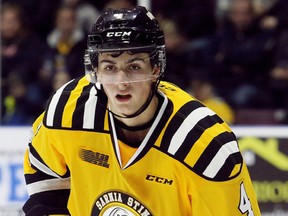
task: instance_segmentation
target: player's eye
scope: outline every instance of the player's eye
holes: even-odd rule
[[[137,71],[141,70],[141,67],[137,64],[130,64],[128,68],[129,68],[129,70],[133,71]]]
[[[103,70],[107,72],[111,72],[116,71],[116,67],[113,65],[107,65],[103,67]]]

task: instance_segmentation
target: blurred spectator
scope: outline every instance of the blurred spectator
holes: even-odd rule
[[[278,32],[282,32],[283,30],[288,28],[288,1],[286,0],[274,0],[272,4],[262,12],[260,19],[260,24],[262,28],[270,30],[274,30]]]
[[[215,31],[216,26],[215,7],[215,0],[176,0],[178,1],[170,0],[158,0],[156,1],[152,1],[152,11],[156,14],[163,14],[164,17],[168,17],[173,20],[177,22],[182,32],[185,32],[188,38],[192,39],[193,38],[205,37],[211,34]]]
[[[224,97],[225,100],[235,108],[246,107],[269,106],[270,101],[264,93],[267,89],[267,80],[269,71],[271,67],[271,60],[273,53],[273,49],[275,42],[274,34],[269,31],[262,31],[259,27],[253,5],[252,0],[233,0],[230,7],[228,19],[226,25],[222,26],[217,33],[210,46],[211,62],[210,69],[216,74],[217,84],[216,89],[220,96]]]
[[[47,98],[43,98],[40,92],[41,88],[39,88],[35,85],[31,85],[21,74],[20,75],[18,70],[17,72],[11,72],[8,76],[7,82],[8,84],[8,93],[3,99],[3,103],[5,107],[5,112],[2,119],[2,125],[30,125],[44,109],[43,105],[41,105]]]
[[[197,78],[191,79],[190,84],[186,90],[194,97],[201,101],[202,102],[216,113],[227,123],[231,125],[231,124],[235,123],[235,115],[234,111],[230,105],[222,98],[216,93],[213,84],[213,80],[212,76],[203,71],[199,71],[199,76],[198,74]]]
[[[177,24],[174,20],[162,17],[161,18],[158,13],[158,19],[162,29],[163,29],[165,35],[166,57],[168,64],[166,65],[166,69],[165,73],[164,80],[175,83],[177,85],[184,88],[187,86],[188,82],[186,75],[188,64],[188,59],[186,47],[187,43],[187,39],[184,33],[181,32]]]
[[[224,18],[227,14],[229,8],[230,2],[232,0],[216,0],[215,10],[215,14],[217,19],[217,22],[220,23],[224,20]]]
[[[52,30],[53,26],[53,20],[55,16],[56,8],[58,8],[60,4],[60,0],[6,0],[2,0],[2,4],[8,3],[12,4],[11,3],[19,5],[25,12],[25,17],[29,26],[29,28],[43,40],[47,37],[48,33]]]
[[[100,13],[96,7],[94,5],[87,1],[83,0],[61,0],[63,1],[63,5],[66,6],[70,7],[74,9],[76,13],[77,22],[80,27],[86,32],[84,33],[89,33],[93,24],[94,24]]]
[[[108,0],[104,6],[104,10],[106,8],[118,9],[125,8],[131,8],[131,9],[137,5],[137,1],[135,0]]]
[[[170,81],[185,89],[195,97],[217,113],[219,115],[229,124],[233,124],[235,120],[234,112],[228,103],[225,102],[224,99],[218,96],[213,86],[213,75],[206,68],[205,50],[209,45],[210,39],[209,37],[195,38],[189,40],[188,38],[176,22],[176,21],[162,16],[159,13],[157,19],[158,19],[165,35],[167,65],[165,73],[164,80]]]
[[[49,74],[52,75],[56,71],[60,70],[69,73],[72,78],[80,76],[84,74],[83,58],[86,47],[86,43],[85,34],[84,30],[77,25],[77,21],[76,14],[75,10],[71,7],[63,6],[58,9],[56,16],[55,27],[51,33],[47,36],[47,42],[51,49],[52,49],[52,53],[46,57],[46,61],[43,67],[46,67],[48,63],[53,71]]]
[[[168,63],[164,79],[171,81],[183,88],[190,88],[191,84],[195,85],[194,92],[198,89],[204,89],[204,93],[212,88],[216,98],[220,97],[234,108],[253,107],[283,108],[288,110],[287,86],[288,66],[287,60],[288,16],[288,5],[287,0],[253,0],[180,0],[176,2],[172,0],[152,1],[152,10],[162,18],[158,17],[165,32]],[[99,13],[97,5],[100,5],[99,10],[105,8],[132,8],[137,4],[137,0],[112,0],[95,2],[91,0],[30,0],[26,1],[14,0],[3,0],[1,11],[1,56],[2,60],[1,71],[1,116],[5,116],[5,123],[12,123],[30,121],[33,115],[26,118],[18,117],[22,110],[28,110],[39,113],[43,108],[31,105],[47,99],[53,89],[54,78],[68,75],[73,78],[84,73],[82,58],[86,47],[85,35],[97,18]],[[213,73],[213,81],[202,80],[202,73]],[[273,52],[275,39],[279,35],[275,57]],[[23,95],[15,94],[21,88]],[[50,48],[42,40],[46,38]],[[215,19],[221,15],[221,21]],[[210,35],[216,36],[210,41]]]
[[[71,80],[71,78],[69,74],[63,71],[60,71],[55,73],[52,81],[53,92],[55,92],[57,90],[69,81]]]
[[[19,4],[15,4],[6,3],[2,5],[1,12],[1,55],[2,59],[1,70],[1,96],[3,100],[7,95],[11,94],[11,88],[13,88],[13,83],[19,84],[24,82],[27,87],[33,86],[36,88],[35,82],[37,84],[38,76],[38,71],[43,61],[43,56],[47,50],[47,45],[38,37],[32,32],[31,32],[27,26],[27,17]],[[11,82],[7,80],[12,73],[14,77],[19,77],[19,80]],[[34,102],[39,99],[34,95],[25,95],[24,97],[23,103],[25,102],[25,98],[33,97]],[[2,103],[2,111],[1,116],[3,116],[6,111]],[[38,111],[35,111],[35,117],[39,114],[41,107],[39,107]]]
[[[190,81],[198,76],[199,70],[204,68],[206,63],[204,58],[205,56],[204,52],[206,48],[209,44],[209,37],[195,38],[191,39],[187,36],[185,31],[181,28],[179,26],[176,20],[173,20],[158,14],[157,17],[165,35],[165,39],[167,64],[165,73],[164,80],[172,82],[185,89],[190,85]]]
[[[286,111],[287,115],[285,120],[283,121],[288,124],[288,30],[286,30],[280,35],[278,41],[277,39],[277,44],[275,54],[274,63],[273,67],[270,72],[270,84],[271,90],[273,97],[273,102],[274,108],[287,110]]]
[[[229,12],[232,0],[216,0],[216,15],[218,22],[222,23],[228,17],[226,17]],[[264,11],[268,10],[275,1],[278,1],[276,0],[253,0],[254,10],[255,14],[259,15],[260,14],[264,13]]]

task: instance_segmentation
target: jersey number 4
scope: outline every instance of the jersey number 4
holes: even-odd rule
[[[245,188],[243,182],[242,182],[240,186],[240,198],[239,209],[243,215],[244,214],[247,213],[247,216],[254,216],[254,215],[250,201],[245,190]]]

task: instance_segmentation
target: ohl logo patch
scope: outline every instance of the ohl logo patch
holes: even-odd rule
[[[103,194],[97,198],[94,206],[92,212],[91,216],[152,216],[152,214],[143,204],[133,197],[124,193],[117,191],[111,191]]]

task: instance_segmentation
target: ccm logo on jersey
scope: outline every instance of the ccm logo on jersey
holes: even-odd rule
[[[106,37],[127,37],[131,35],[131,31],[123,31],[119,32],[107,32]]]
[[[167,184],[172,185],[173,181],[174,180],[170,180],[165,178],[152,175],[147,174],[146,176],[146,180],[151,181],[152,181],[162,184]]]

